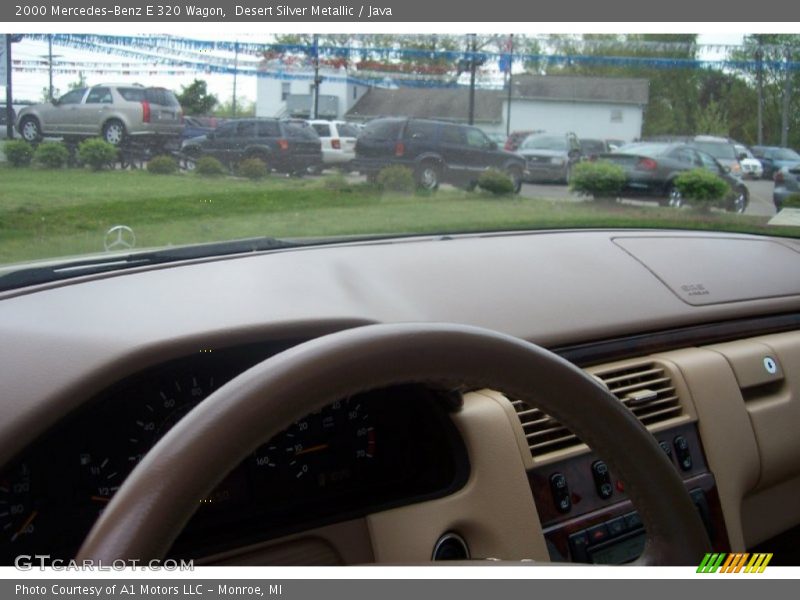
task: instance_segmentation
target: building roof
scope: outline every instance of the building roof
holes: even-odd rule
[[[403,88],[395,89],[371,88],[351,107],[346,116],[351,119],[368,119],[383,116],[402,116],[459,121],[467,121],[469,112],[469,88],[458,88]],[[474,123],[499,123],[502,119],[502,96],[493,90],[475,90]]]
[[[565,76],[554,75],[520,75],[513,78],[513,98],[577,102],[597,102],[622,104],[647,105],[649,96],[649,84],[648,79],[604,77]]]
[[[622,104],[644,106],[648,102],[649,82],[645,79],[595,77],[522,75],[514,77],[512,99],[523,100],[542,100],[558,102],[581,102]],[[369,119],[382,116],[402,116],[462,121],[468,120],[469,102],[469,89],[463,86],[455,88],[401,88],[397,89],[371,88],[351,107],[346,116],[350,119]],[[502,119],[502,107],[508,92],[501,90],[475,90],[475,123],[499,123]]]

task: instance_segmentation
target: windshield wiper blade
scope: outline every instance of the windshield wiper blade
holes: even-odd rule
[[[110,257],[79,260],[44,266],[22,268],[0,276],[0,292],[23,287],[72,278],[77,276],[122,270],[142,266],[161,264],[184,260],[241,254],[299,247],[304,244],[268,237],[247,239],[177,247]]]

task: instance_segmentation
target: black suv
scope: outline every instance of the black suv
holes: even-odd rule
[[[369,122],[359,136],[355,148],[356,156],[354,168],[372,180],[383,167],[394,165],[403,165],[412,169],[418,186],[430,190],[436,189],[441,181],[473,188],[482,172],[489,168],[495,168],[508,174],[514,182],[515,194],[520,191],[525,163],[518,155],[503,151],[478,128],[446,122],[408,118],[380,118]]]
[[[205,155],[212,156],[232,168],[241,160],[249,158],[257,158],[263,161],[269,169],[285,173],[302,174],[310,168],[319,166],[322,162],[321,142],[314,129],[307,125],[285,120],[265,118],[230,120],[208,134],[186,140],[182,143],[182,153],[193,160]]]

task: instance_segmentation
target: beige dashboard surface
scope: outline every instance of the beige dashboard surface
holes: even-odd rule
[[[121,378],[171,358],[252,341],[301,339],[369,322],[455,322],[494,329],[549,347],[744,317],[791,312],[800,309],[800,294],[703,306],[691,306],[676,296],[618,244],[625,237],[641,237],[642,232],[579,231],[433,237],[344,244],[128,270],[0,295],[0,395],[4,419],[0,420],[0,465],[83,402]],[[796,272],[800,259],[796,242],[778,240],[788,248],[769,268],[786,273]],[[651,238],[662,237],[677,248],[699,236],[692,233],[646,233]],[[736,253],[717,257],[727,268],[739,262]],[[748,249],[758,237],[740,236],[737,243]],[[747,289],[752,283],[740,277],[739,284]]]

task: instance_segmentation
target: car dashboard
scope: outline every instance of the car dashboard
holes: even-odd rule
[[[343,243],[173,264],[91,276],[4,293],[0,301],[0,396],[4,415],[0,431],[0,561],[7,565],[23,553],[73,557],[95,520],[135,466],[163,435],[207,396],[252,366],[308,339],[372,323],[455,322],[498,330],[549,348],[595,377],[649,429],[683,480],[716,551],[744,550],[793,547],[800,524],[800,443],[795,433],[800,411],[800,245],[794,240],[729,234],[595,230],[434,236]],[[265,440],[204,499],[169,554],[211,564],[293,564],[418,563],[444,557],[624,564],[638,557],[645,541],[640,517],[613,468],[552,417],[498,389],[443,390],[424,385],[400,385],[340,399]],[[798,561],[787,549],[782,558]]]

